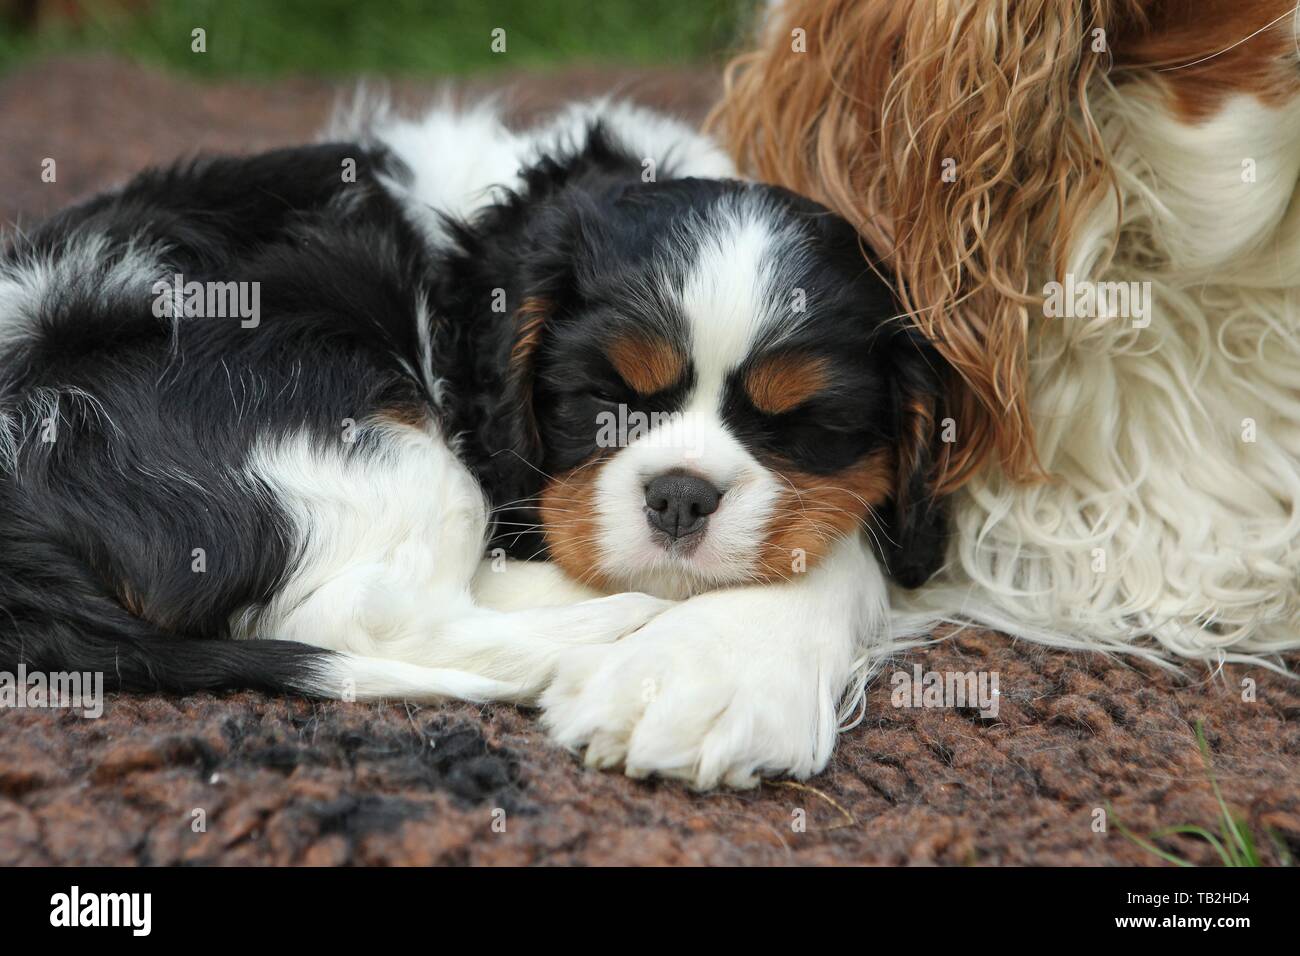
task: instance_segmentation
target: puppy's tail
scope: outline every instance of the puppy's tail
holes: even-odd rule
[[[141,692],[163,691],[182,694],[203,691],[246,689],[348,700],[404,699],[429,700],[452,698],[477,701],[518,699],[521,691],[512,684],[456,670],[426,667],[323,649],[295,641],[193,639],[160,632],[152,633],[135,618],[127,628],[104,628],[105,622],[79,622],[85,627],[47,620],[10,630],[11,622],[0,620],[0,671],[17,675],[20,665],[27,674],[101,674],[105,689]]]
[[[402,699],[418,700],[452,698],[477,702],[522,699],[522,688],[510,683],[452,669],[426,667],[385,659],[314,649],[320,655],[306,684],[297,689],[312,696],[353,700]],[[262,641],[261,644],[291,644],[283,641]]]

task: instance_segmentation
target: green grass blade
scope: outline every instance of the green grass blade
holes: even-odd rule
[[[1136,845],[1150,853],[1168,862],[1178,866],[1190,868],[1196,865],[1162,849],[1150,842],[1138,836],[1127,828],[1114,813],[1113,809],[1108,803],[1106,807],[1108,818],[1112,819],[1122,835]]]
[[[1249,832],[1243,837],[1243,828],[1234,817],[1223,796],[1214,773],[1212,757],[1204,734],[1203,721],[1198,719],[1196,726],[1196,735],[1199,748],[1206,766],[1206,771],[1222,815],[1221,830],[1224,835],[1224,842],[1232,849],[1231,856],[1234,862],[1228,865],[1241,866],[1258,865],[1258,858],[1254,851],[1253,840],[1249,836]]]
[[[1169,827],[1151,834],[1151,839],[1156,840],[1172,834],[1184,834],[1197,836],[1203,839],[1213,847],[1226,866],[1231,866],[1235,865],[1220,839],[1203,826],[1185,825]]]

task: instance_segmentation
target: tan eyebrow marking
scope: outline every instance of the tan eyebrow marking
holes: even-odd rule
[[[666,340],[636,334],[619,337],[607,349],[606,356],[627,385],[643,396],[653,394],[671,387],[681,380],[685,371],[685,360],[679,351]]]
[[[779,414],[795,408],[825,388],[829,381],[829,364],[826,359],[812,355],[784,354],[762,359],[745,377],[745,387],[754,406],[764,414]]]

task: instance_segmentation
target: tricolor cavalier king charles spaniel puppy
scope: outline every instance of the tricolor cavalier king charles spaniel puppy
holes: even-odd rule
[[[120,689],[181,691],[244,687],[353,699],[449,697],[539,703],[554,739],[586,750],[588,764],[681,777],[700,787],[753,784],[761,773],[811,774],[826,764],[867,644],[888,630],[886,575],[913,587],[933,573],[943,553],[943,508],[931,493],[944,364],[910,327],[846,221],[786,190],[736,180],[726,156],[684,126],[635,108],[607,103],[576,107],[526,134],[508,130],[489,109],[436,110],[418,121],[380,119],[343,141],[153,171],[51,219],[6,250],[0,285],[0,668],[99,672]]]

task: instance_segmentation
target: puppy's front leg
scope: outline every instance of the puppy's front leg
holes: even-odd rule
[[[576,581],[551,561],[523,561],[498,557],[488,557],[481,561],[472,582],[472,590],[475,602],[478,606],[500,611],[508,611],[573,604],[602,597],[604,593]]]
[[[545,722],[556,741],[571,747],[585,746],[587,765],[605,767],[623,764],[631,776],[655,774],[684,779],[697,788],[754,786],[761,775],[789,774],[803,779],[821,770],[830,759],[838,729],[838,706],[865,644],[888,627],[885,580],[876,561],[856,535],[841,541],[821,565],[780,584],[747,586],[703,594],[670,609],[618,643],[571,649],[560,656],[554,681],[541,697]]]

